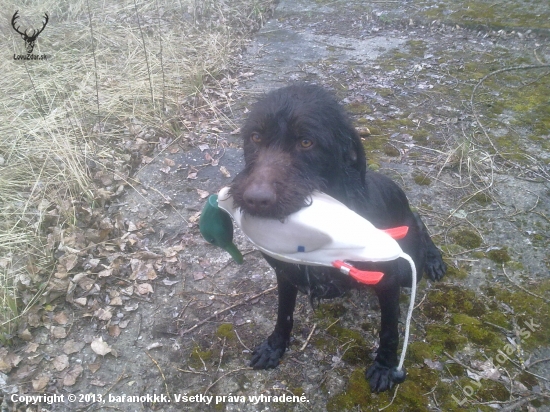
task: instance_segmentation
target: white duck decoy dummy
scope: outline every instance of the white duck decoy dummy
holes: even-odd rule
[[[242,231],[259,250],[276,259],[292,263],[308,265],[336,267],[343,273],[351,276],[359,282],[371,285],[378,283],[385,274],[379,272],[365,271],[357,269],[344,261],[369,261],[373,262],[390,261],[402,257],[410,263],[412,276],[411,299],[407,316],[404,343],[398,368],[401,372],[408,341],[409,329],[416,292],[416,269],[413,261],[401,248],[395,239],[400,239],[406,236],[409,227],[400,227],[383,230],[375,228],[373,224],[337,200],[324,193],[316,191],[311,196],[311,204],[281,220],[259,217],[246,214],[234,204],[228,187],[223,187],[217,195],[217,206],[229,214]],[[201,232],[210,243],[216,244],[213,228],[217,222],[200,222]],[[213,207],[213,202],[209,201],[205,207],[204,215],[207,207]]]

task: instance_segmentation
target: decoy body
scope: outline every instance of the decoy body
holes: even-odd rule
[[[311,204],[290,215],[283,220],[258,217],[243,213],[241,209],[235,206],[228,187],[223,187],[217,195],[211,195],[203,211],[200,221],[201,232],[207,241],[223,248],[229,252],[239,264],[243,261],[240,252],[236,255],[236,246],[232,243],[233,229],[228,213],[254,245],[263,252],[279,260],[300,264],[343,267],[344,273],[348,273],[361,282],[369,284],[377,283],[384,274],[377,272],[359,271],[342,261],[387,261],[396,259],[404,253],[394,238],[400,238],[406,236],[407,228],[403,227],[386,230],[378,230],[368,221],[337,200],[321,192],[314,192],[311,196]]]

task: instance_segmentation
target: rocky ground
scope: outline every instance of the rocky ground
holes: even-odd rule
[[[153,156],[146,159],[123,197],[107,207],[122,236],[97,262],[90,258],[88,271],[77,279],[65,305],[57,302],[48,326],[33,330],[34,340],[10,355],[20,357],[24,365],[12,371],[3,393],[40,393],[40,376],[48,376],[46,392],[64,395],[64,401],[28,410],[78,410],[169,411],[193,409],[238,411],[286,410],[441,411],[463,410],[548,410],[550,388],[549,303],[550,154],[549,65],[550,7],[542,2],[505,2],[501,5],[467,2],[463,4],[423,1],[389,2],[284,0],[241,55],[240,78],[226,80],[234,94],[220,97],[230,102],[224,113],[234,124],[190,130],[186,139],[158,146]],[[254,371],[246,367],[252,349],[270,333],[275,321],[276,297],[274,273],[238,231],[236,240],[245,257],[243,265],[236,265],[225,252],[205,243],[197,230],[198,216],[207,196],[228,184],[243,166],[237,128],[255,99],[266,91],[296,81],[314,82],[330,88],[347,108],[363,136],[371,168],[393,177],[406,191],[412,204],[422,215],[451,268],[444,281],[436,284],[423,280],[418,293],[407,367],[409,379],[389,394],[371,395],[362,375],[376,348],[379,320],[376,299],[368,290],[355,291],[345,298],[322,303],[314,310],[304,295],[298,301],[293,342],[282,363],[276,370]],[[24,406],[4,400],[3,408]],[[133,403],[123,396],[147,397]]]

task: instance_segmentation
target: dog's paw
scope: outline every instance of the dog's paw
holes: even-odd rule
[[[366,378],[369,382],[370,387],[372,392],[376,393],[383,392],[392,388],[396,384],[402,383],[406,377],[406,373],[404,369],[399,370],[395,367],[390,368],[382,365],[375,361],[373,365],[366,371]]]
[[[425,271],[427,275],[432,281],[436,281],[441,280],[444,276],[447,270],[447,266],[443,259],[438,249],[434,251],[428,251],[427,256],[425,267]]]
[[[272,346],[267,339],[261,344],[253,351],[251,360],[249,365],[254,369],[268,369],[275,368],[279,363],[280,358],[282,357],[286,349],[286,345],[280,346]]]

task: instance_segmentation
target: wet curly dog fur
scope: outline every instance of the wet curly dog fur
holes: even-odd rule
[[[425,226],[419,216],[411,211],[406,195],[394,182],[385,176],[367,169],[365,152],[361,140],[343,109],[329,92],[319,86],[304,84],[298,84],[275,90],[267,94],[254,105],[242,128],[245,164],[244,170],[235,177],[230,189],[236,203],[246,213],[263,217],[280,219],[308,205],[309,197],[313,190],[320,190],[337,199],[381,229],[407,225],[410,231],[399,243],[404,252],[413,258],[420,278],[423,272],[432,280],[440,280],[447,270],[441,254],[431,239]],[[298,290],[307,293],[313,298],[331,298],[340,296],[351,288],[366,287],[333,268],[307,266],[286,263],[264,255],[269,264],[274,268],[277,277],[279,302],[276,325],[272,334],[254,350],[250,365],[256,369],[276,368],[288,345],[293,325],[293,315]],[[355,263],[358,268],[381,271],[385,274],[381,282],[373,287],[379,300],[381,312],[380,342],[374,362],[365,372],[373,392],[386,391],[402,380],[395,373],[398,362],[397,352],[399,340],[398,326],[400,287],[411,285],[410,265],[401,258],[394,261],[378,263]]]

